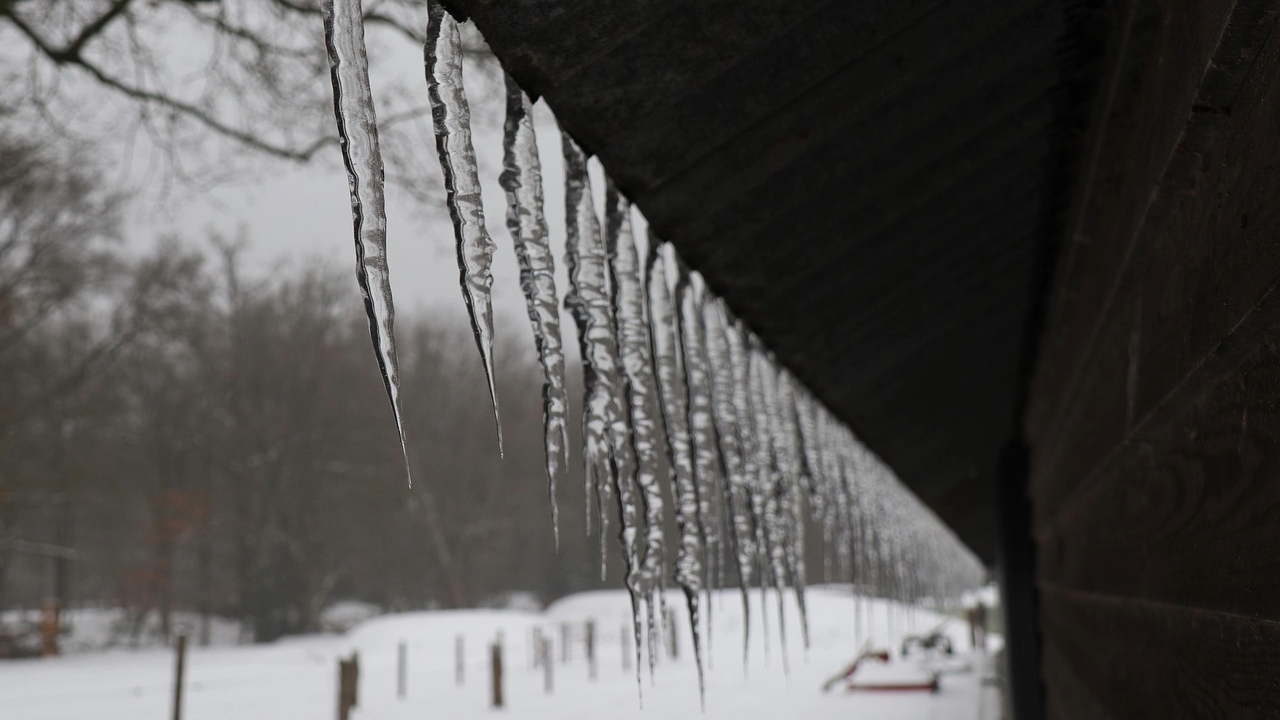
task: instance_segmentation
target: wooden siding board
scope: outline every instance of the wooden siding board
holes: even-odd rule
[[[1280,623],[1174,606],[1097,595],[1041,585],[1041,606],[1045,641],[1079,680],[1075,684],[1058,672],[1048,676],[1048,702],[1069,705],[1068,717],[1093,719],[1066,692],[1074,685],[1084,685],[1109,718],[1120,720],[1147,720],[1151,718],[1244,719],[1269,719],[1280,716],[1280,628]]]
[[[1236,0],[1128,0],[1119,11],[1128,21],[1117,23],[1122,32],[1111,44],[1124,50],[1105,71],[1110,83],[1102,92],[1114,98],[1105,116],[1095,120],[1095,150],[1086,165],[1059,265],[1047,326],[1051,329],[1043,343],[1027,425],[1030,436],[1036,441],[1053,442],[1070,401],[1082,396],[1075,385],[1093,364],[1089,354],[1101,347],[1099,327],[1118,284],[1152,196],[1185,127],[1186,121]]]
[[[1280,90],[1273,68],[1280,65],[1280,34],[1265,32],[1276,25],[1276,8],[1257,30],[1258,40],[1271,38],[1249,77],[1242,83],[1231,114],[1192,112],[1186,132],[1119,281],[1109,315],[1101,320],[1096,345],[1088,350],[1090,368],[1077,385],[1077,393],[1061,417],[1059,431],[1037,449],[1038,514],[1048,518],[1099,461],[1198,364],[1280,278],[1280,211],[1273,199],[1280,196]]]
[[[1280,449],[1275,440],[1280,434],[1280,312],[1269,305],[1265,338],[1244,363],[1225,374],[1182,414],[1141,435],[1123,449],[1092,478],[1088,490],[1067,507],[1055,523],[1037,528],[1041,556],[1039,574],[1043,581],[1092,592],[1151,600],[1264,618],[1280,617],[1280,502]]]

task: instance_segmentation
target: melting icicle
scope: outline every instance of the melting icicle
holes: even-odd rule
[[[754,568],[765,548],[762,523],[763,503],[759,490],[760,470],[758,461],[757,434],[751,408],[750,391],[750,365],[746,341],[745,328],[740,321],[735,320],[726,324],[726,336],[733,381],[732,402],[741,461],[740,474],[731,480],[735,533],[738,549],[738,565],[743,596],[744,612],[748,603],[747,592],[756,574]],[[744,631],[744,656],[749,636]],[[762,625],[766,616],[763,605],[761,609]],[[767,630],[762,636],[767,650]]]
[[[588,489],[595,491],[602,544],[602,577],[604,569],[603,543],[607,524],[606,506],[610,498],[616,499],[620,521],[619,538],[633,614],[637,677],[639,685],[642,632],[641,601],[645,597],[640,583],[641,565],[637,545],[637,531],[642,521],[634,490],[636,462],[627,420],[621,404],[625,401],[619,369],[619,356],[608,276],[608,262],[592,200],[585,154],[567,134],[561,133],[566,177],[567,262],[570,275],[570,291],[565,301],[578,327],[585,378],[584,438]],[[656,624],[649,622],[650,632],[656,632]]]
[[[717,524],[719,505],[711,501],[725,488],[725,483],[715,428],[712,394],[712,383],[706,344],[706,333],[703,323],[704,289],[700,277],[694,273],[688,273],[679,280],[676,290],[676,297],[680,318],[680,336],[685,364],[689,425],[693,449],[695,490],[699,504],[698,511],[703,528],[704,552],[708,564],[720,546],[720,533]]]
[[[680,316],[680,335],[685,363],[688,399],[689,425],[693,447],[694,475],[700,505],[699,511],[704,527],[705,542],[709,553],[719,545],[719,538],[715,521],[715,507],[709,501],[724,484],[712,408],[711,372],[709,366],[703,321],[704,287],[699,276],[693,272],[683,277],[677,287],[677,300]]]
[[[357,276],[381,373],[392,407],[405,461],[406,475],[412,487],[399,395],[399,375],[394,332],[394,310],[387,260],[386,224],[383,162],[380,154],[374,105],[370,89],[361,0],[323,0],[321,6],[333,93],[335,114],[344,164],[348,175],[357,261]]]
[[[654,414],[658,391],[655,377],[643,279],[630,220],[630,204],[610,181],[606,183],[606,245],[610,260],[610,279],[613,287],[617,337],[624,372],[623,383],[630,412],[630,427],[636,462],[635,480],[643,511],[645,540],[639,578],[640,591],[645,595],[650,618],[650,645],[656,648],[654,613],[662,586],[662,570],[665,552],[664,523],[664,504],[658,480],[657,429]],[[654,656],[651,652],[650,665],[652,676]]]
[[[786,629],[783,608],[783,587],[787,577],[785,551],[787,534],[783,514],[784,484],[779,460],[784,454],[777,441],[776,415],[773,411],[772,362],[753,336],[751,344],[750,375],[750,399],[756,430],[759,435],[758,449],[760,474],[757,489],[759,500],[753,499],[753,503],[759,503],[757,512],[762,521],[759,525],[762,529],[761,538],[765,552],[763,558],[767,573],[761,576],[762,606],[764,601],[765,575],[770,580],[777,595],[780,650],[784,671],[788,671],[786,648]]]
[[[780,429],[788,449],[790,470],[792,474],[787,492],[787,521],[790,533],[790,541],[787,546],[787,561],[801,623],[802,642],[806,652],[809,647],[809,633],[805,592],[806,582],[805,549],[805,521],[802,490],[811,486],[810,470],[803,451],[803,440],[800,427],[802,408],[795,380],[787,371],[779,369],[777,389],[776,406],[780,416]]]
[[[685,596],[691,620],[693,644],[699,675],[700,696],[705,704],[699,625],[700,592],[702,584],[705,522],[701,507],[702,499],[695,484],[693,459],[688,422],[688,399],[686,387],[680,375],[681,365],[680,329],[677,322],[661,247],[657,239],[651,237],[647,265],[652,340],[661,396],[661,406],[666,430],[668,463],[673,473],[677,506],[677,526],[680,536],[675,569],[675,579]],[[708,643],[710,639],[710,602],[708,602]]]
[[[502,432],[494,377],[493,344],[494,331],[491,292],[493,281],[491,269],[495,246],[485,226],[477,163],[471,137],[469,108],[462,82],[462,53],[457,22],[437,0],[428,3],[428,21],[424,57],[437,149],[444,178],[447,203],[455,233],[462,291],[486,375],[494,413],[500,454],[502,450]]]
[[[546,468],[555,542],[559,545],[558,524],[557,483],[565,478],[567,471],[567,401],[564,382],[564,362],[557,295],[554,278],[554,262],[544,215],[541,171],[529,98],[508,74],[506,80],[506,117],[504,125],[504,168],[499,180],[508,198],[507,225],[512,238],[520,270],[520,281],[544,377],[543,390],[543,409]]]

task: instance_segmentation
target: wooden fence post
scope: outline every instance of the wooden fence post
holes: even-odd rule
[[[491,666],[492,688],[492,705],[495,709],[504,707],[503,686],[503,671],[502,648],[500,642],[496,642],[491,645]]]
[[[455,685],[463,686],[465,678],[465,652],[464,637],[462,634],[458,634],[455,639]]]
[[[679,647],[677,625],[675,621],[674,613],[669,607],[664,615],[668,640],[668,646],[669,654],[672,659],[678,659],[679,655]]]
[[[176,652],[175,678],[174,683],[172,716],[173,720],[181,720],[185,669],[185,659],[187,643],[187,638],[186,634],[180,634],[177,639]]]
[[[405,698],[407,690],[407,644],[402,640],[398,646],[397,683],[397,695],[400,700]]]
[[[585,625],[585,650],[589,671],[589,678],[593,681],[596,679],[597,673],[595,653],[595,643],[596,637],[594,620],[588,620]]]
[[[540,661],[543,667],[544,675],[544,692],[550,695],[553,691],[553,669],[554,663],[552,657],[551,642],[549,638],[540,635],[539,641],[540,643],[539,651]]]
[[[339,659],[339,687],[338,710],[338,720],[349,720],[351,709],[357,705],[358,677],[358,656],[354,651],[349,659]]]

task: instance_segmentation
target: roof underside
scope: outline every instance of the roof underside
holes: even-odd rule
[[[995,476],[1001,450],[1012,437],[1024,373],[1028,311],[1043,293],[1044,263],[1054,244],[1073,160],[1072,139],[1085,116],[1082,88],[1090,88],[1079,24],[1059,0],[698,0],[446,0],[451,10],[474,21],[505,66],[531,94],[545,98],[566,130],[600,160],[653,226],[789,367],[987,562],[995,556]]]

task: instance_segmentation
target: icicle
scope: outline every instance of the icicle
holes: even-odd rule
[[[750,624],[748,591],[755,578],[755,565],[761,549],[758,518],[753,500],[757,475],[756,452],[748,389],[749,383],[749,365],[744,336],[739,321],[729,319],[726,309],[721,304],[722,315],[718,335],[723,344],[726,363],[712,355],[714,401],[719,408],[716,414],[722,419],[728,419],[734,433],[731,445],[737,448],[732,455],[726,453],[726,457],[736,461],[736,472],[728,472],[728,494],[732,533],[744,612],[744,665],[749,643]],[[727,396],[719,390],[722,383],[728,384]],[[722,438],[730,436],[726,427],[721,434]]]
[[[734,497],[734,481],[743,477],[742,451],[739,440],[739,430],[734,401],[734,376],[726,332],[727,324],[725,312],[718,301],[703,301],[702,318],[705,349],[707,353],[712,404],[712,414],[723,472],[719,492],[712,494],[720,499],[715,516],[719,520],[720,552],[727,546],[736,553],[742,541],[738,537],[736,508]]]
[[[567,134],[561,133],[566,177],[567,262],[570,276],[570,291],[564,300],[578,327],[585,383],[584,436],[588,491],[595,491],[602,544],[602,577],[604,569],[603,543],[607,524],[606,504],[612,497],[617,503],[620,521],[619,538],[632,608],[635,639],[637,680],[639,685],[642,634],[640,564],[635,540],[641,519],[634,490],[636,463],[628,425],[621,403],[625,401],[619,369],[619,356],[608,276],[608,262],[593,204],[585,154]],[[657,629],[649,622],[650,633]]]
[[[784,520],[787,530],[786,561],[792,587],[795,594],[801,624],[802,642],[806,652],[809,646],[809,638],[805,592],[806,579],[803,498],[802,489],[809,485],[806,466],[801,448],[802,444],[799,426],[799,410],[794,380],[785,370],[776,367],[777,379],[774,409],[779,419],[778,427],[787,455],[788,474],[783,501]]]
[[[361,2],[357,0],[322,0],[321,6],[334,100],[335,115],[344,163],[348,175],[357,261],[357,279],[365,305],[370,331],[383,381],[392,407],[405,461],[406,477],[412,487],[406,440],[399,397],[399,375],[394,330],[394,310],[387,258],[384,169],[379,147],[375,111],[370,87]]]
[[[706,545],[709,552],[719,545],[719,538],[714,520],[716,514],[710,500],[724,484],[712,408],[710,367],[707,354],[705,329],[703,323],[704,287],[697,273],[688,273],[677,286],[677,299],[680,315],[680,327],[687,382],[689,422],[693,444],[694,474]]]
[[[554,265],[544,213],[541,171],[529,99],[508,74],[505,78],[507,99],[504,129],[504,168],[499,180],[508,198],[507,225],[511,235],[520,271],[520,281],[543,374],[543,413],[546,468],[555,542],[559,547],[557,484],[566,477],[568,436],[567,421],[567,401],[564,382],[564,361],[557,294],[554,278]]]
[[[750,393],[752,411],[759,440],[758,444],[760,473],[758,490],[760,504],[757,512],[761,518],[762,536],[767,574],[777,595],[780,652],[785,672],[787,668],[785,616],[783,612],[783,587],[787,580],[787,566],[786,562],[787,532],[784,510],[785,482],[783,478],[785,455],[777,428],[777,414],[774,410],[773,361],[754,340],[751,344]],[[762,600],[766,583],[761,576]]]
[[[630,220],[630,205],[611,182],[606,182],[606,245],[610,260],[610,279],[613,287],[617,337],[624,372],[623,383],[630,412],[630,434],[636,458],[635,482],[639,491],[643,514],[645,539],[639,580],[651,617],[662,588],[662,572],[665,553],[664,520],[664,504],[658,480],[657,429],[654,414],[658,391],[655,377],[643,279]],[[657,638],[651,634],[650,643],[656,647]]]
[[[661,244],[651,236],[647,266],[652,343],[661,396],[661,404],[666,432],[668,464],[673,474],[677,504],[677,526],[680,537],[675,569],[675,579],[685,596],[691,620],[695,659],[698,664],[700,696],[705,703],[705,692],[699,633],[700,604],[699,595],[702,583],[705,523],[701,509],[701,499],[695,482],[693,460],[688,421],[688,397],[682,374],[680,336]],[[710,619],[711,605],[708,601],[708,645],[710,640]]]
[[[500,455],[503,443],[494,376],[493,345],[492,279],[491,268],[495,246],[485,226],[477,163],[471,137],[469,108],[462,82],[462,53],[457,22],[437,0],[430,0],[424,57],[437,149],[444,178],[447,203],[455,232],[461,284],[473,331],[485,371],[494,412]]]

